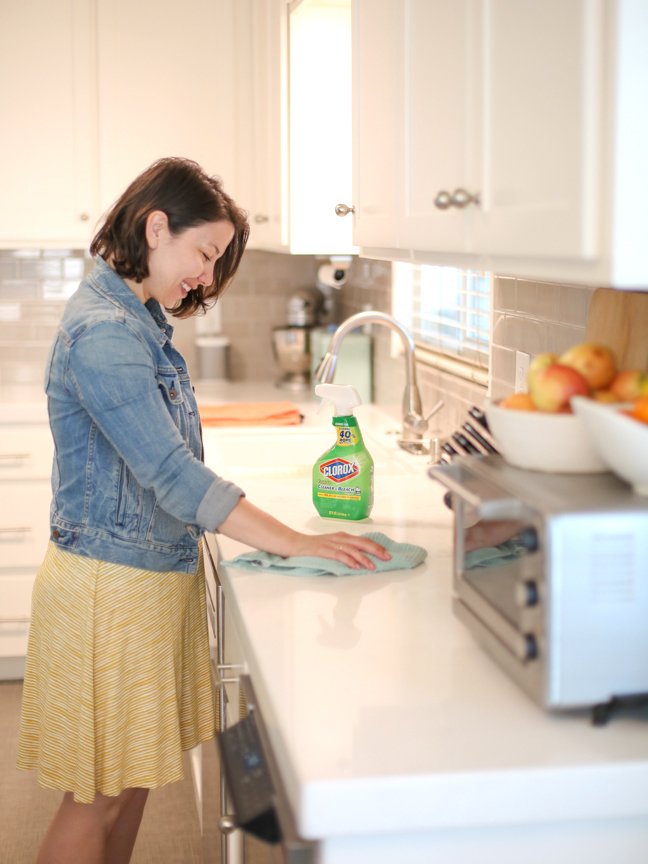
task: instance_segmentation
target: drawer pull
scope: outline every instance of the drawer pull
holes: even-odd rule
[[[0,527],[0,540],[24,539],[24,536],[30,533],[32,529],[28,526],[6,527]]]
[[[28,617],[22,617],[10,618],[0,617],[0,625],[29,624],[31,619]]]
[[[10,463],[26,462],[30,458],[31,454],[29,453],[0,453],[0,464],[4,465]]]

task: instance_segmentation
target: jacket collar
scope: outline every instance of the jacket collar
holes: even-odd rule
[[[169,323],[158,300],[150,299],[144,305],[123,280],[105,261],[102,257],[97,256],[95,260],[95,267],[89,278],[90,285],[116,305],[121,307],[154,331],[161,345],[172,338],[174,329]]]

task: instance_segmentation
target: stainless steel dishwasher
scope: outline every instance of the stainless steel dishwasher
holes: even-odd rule
[[[218,702],[218,733],[215,746],[218,750],[218,760],[206,760],[207,775],[203,777],[203,803],[202,814],[205,862],[218,861],[222,864],[244,864],[246,857],[246,837],[252,837],[268,845],[271,862],[283,861],[287,864],[315,864],[318,843],[300,838],[282,781],[280,768],[275,758],[251,678],[245,671],[244,659],[233,627],[226,612],[224,591],[218,575],[218,547],[214,535],[206,535],[203,543],[209,620],[212,633],[212,667]],[[219,772],[217,785],[211,775],[212,768]],[[214,857],[214,845],[220,846],[220,858]]]

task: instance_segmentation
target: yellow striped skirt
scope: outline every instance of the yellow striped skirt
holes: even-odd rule
[[[128,787],[155,788],[184,777],[182,752],[214,736],[216,725],[215,697],[211,677],[202,561],[197,574],[148,571],[86,558],[61,550],[51,543],[33,588],[32,617],[25,674],[17,766],[22,769],[36,769],[40,786],[73,792],[76,802],[91,803],[96,792],[113,797]]]

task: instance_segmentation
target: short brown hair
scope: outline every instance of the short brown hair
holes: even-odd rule
[[[246,212],[239,208],[223,188],[220,178],[208,176],[196,162],[177,157],[159,159],[136,178],[110,209],[90,245],[90,253],[110,260],[111,265],[122,278],[132,278],[139,282],[149,275],[148,260],[149,249],[145,233],[146,221],[151,211],[160,210],[166,214],[171,233],[176,235],[191,227],[204,223],[225,220],[231,222],[234,227],[234,236],[221,257],[216,261],[212,285],[199,286],[188,294],[179,305],[168,311],[176,317],[185,318],[214,305],[236,273],[249,236],[249,226]]]

